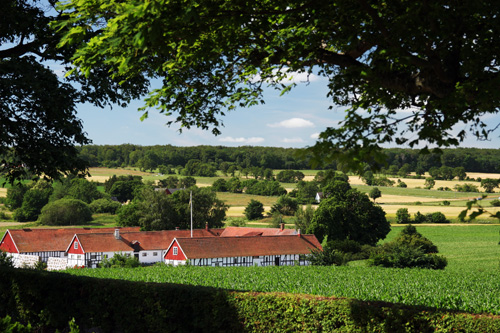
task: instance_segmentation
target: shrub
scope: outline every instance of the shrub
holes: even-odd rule
[[[405,227],[398,235],[393,241],[402,244],[409,245],[409,246],[422,249],[426,254],[433,253],[437,253],[438,251],[437,246],[435,245],[428,239],[418,232],[414,226],[410,224]]]
[[[273,213],[277,212],[283,215],[289,216],[293,216],[297,210],[299,205],[297,200],[287,195],[283,195],[278,198],[278,199],[276,203],[271,207],[271,213]]]
[[[477,186],[469,183],[466,183],[462,185],[457,184],[456,186],[455,184],[455,189],[459,192],[479,192],[479,191]]]
[[[136,257],[132,256],[128,256],[123,254],[117,253],[111,258],[104,258],[98,267],[103,268],[114,268],[121,267],[132,268],[141,266],[139,261]]]
[[[244,218],[229,218],[231,219],[226,219],[226,225],[231,226],[240,227],[244,227],[246,226],[246,222]]]
[[[444,207],[445,206],[450,206],[451,203],[449,202],[451,201],[445,200],[443,202]]]
[[[370,255],[370,265],[377,266],[400,268],[413,268],[415,267],[431,269],[444,269],[447,264],[446,258],[435,254],[438,251],[436,246],[429,240],[418,233],[414,226],[408,225],[403,229],[393,241],[384,244],[377,253]]]
[[[330,266],[334,265],[337,266],[341,266],[345,265],[350,261],[351,255],[347,253],[344,253],[328,247],[324,247],[322,251],[318,249],[312,250],[310,255],[308,255],[308,259],[311,265],[318,266]]]
[[[43,208],[39,218],[39,222],[44,225],[77,225],[84,224],[92,220],[92,214],[88,205],[81,200],[73,199],[60,199],[48,204]]]
[[[228,190],[227,182],[224,179],[220,178],[216,180],[212,185],[213,190],[219,192],[227,192]]]
[[[262,203],[256,200],[252,199],[246,207],[244,211],[244,213],[247,219],[250,220],[262,219],[263,217],[264,208]]]
[[[121,206],[119,202],[108,199],[102,198],[103,199],[98,199],[91,202],[89,206],[92,212],[96,214],[103,213],[116,214],[116,213]]]
[[[433,254],[425,254],[421,249],[406,245],[398,244],[392,244],[394,245],[387,246],[382,253],[372,256],[370,264],[376,266],[399,268],[412,268],[443,269],[447,266],[447,261],[445,257],[440,256]]]
[[[406,224],[411,222],[411,217],[409,213],[407,208],[401,208],[397,210],[396,215],[396,222],[399,224]]]
[[[12,258],[9,253],[0,250],[0,267],[13,267],[13,262]]]
[[[426,216],[422,214],[418,211],[418,212],[414,214],[414,219],[413,223],[426,223],[427,221]]]
[[[493,206],[497,207],[500,206],[500,201],[499,199],[495,199],[491,201],[490,200],[490,205]]]
[[[439,212],[436,212],[432,213],[426,214],[426,221],[429,223],[450,223],[450,221],[446,219],[446,217],[443,213]]]
[[[328,247],[341,252],[346,253],[356,253],[361,252],[361,245],[357,242],[353,240],[347,239],[343,240],[337,240],[329,241],[327,244]]]

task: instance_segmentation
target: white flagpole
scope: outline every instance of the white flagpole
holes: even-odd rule
[[[190,205],[191,221],[191,239],[193,236],[193,210],[192,195],[192,191],[190,191]]]

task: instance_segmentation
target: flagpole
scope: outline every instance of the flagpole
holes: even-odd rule
[[[193,236],[193,210],[192,195],[192,191],[190,191],[190,204],[191,226],[191,239]]]

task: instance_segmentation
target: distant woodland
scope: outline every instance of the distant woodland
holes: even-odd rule
[[[243,146],[239,147],[209,146],[179,147],[169,145],[143,146],[128,144],[121,145],[88,145],[79,147],[80,156],[88,162],[90,167],[136,167],[146,171],[158,170],[164,174],[178,172],[182,169],[184,173],[200,176],[214,176],[217,170],[230,174],[237,170],[248,170],[252,168],[275,169],[287,169],[304,170],[311,169],[310,160],[307,156],[300,155],[300,149],[288,148]],[[383,150],[387,157],[387,165],[381,167],[381,173],[392,174],[397,174],[402,167],[405,172],[416,172],[422,174],[436,168],[462,168],[467,172],[475,172],[496,173],[500,172],[500,149],[459,148],[453,149],[443,149],[441,153],[433,153],[421,154],[419,150],[391,148]],[[318,166],[318,169],[340,169],[336,162]]]

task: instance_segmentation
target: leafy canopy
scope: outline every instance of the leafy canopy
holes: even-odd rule
[[[267,85],[287,93],[295,85],[288,78],[297,73],[324,77],[328,82],[329,91],[327,95],[333,105],[347,106],[345,119],[336,127],[326,128],[311,151],[323,160],[341,158],[340,164],[360,170],[365,162],[374,167],[385,161],[379,145],[390,143],[416,145],[454,146],[459,144],[469,131],[480,139],[488,138],[492,129],[487,126],[482,116],[497,112],[500,101],[499,85],[500,25],[500,3],[483,0],[449,1],[369,1],[365,0],[315,1],[299,1],[265,0],[257,2],[216,0],[212,1],[174,0],[88,1],[70,0],[60,7],[67,15],[57,25],[65,35],[59,45],[77,47],[73,60],[79,72],[91,77],[96,68],[107,66],[112,79],[120,78],[124,84],[136,78],[159,79],[162,86],[150,91],[143,111],[146,118],[150,107],[171,117],[167,124],[178,122],[185,128],[196,126],[220,134],[221,118],[229,110],[263,103],[263,90]],[[461,126],[457,135],[453,132],[454,126],[465,122],[469,127]]]
[[[73,46],[55,47],[66,29],[56,32],[50,28],[50,22],[60,20],[62,14],[55,9],[55,0],[2,0],[0,4],[1,15],[0,34],[0,175],[5,176],[9,182],[13,182],[27,176],[43,176],[47,178],[57,178],[61,176],[86,171],[87,164],[79,158],[76,146],[90,143],[76,114],[76,104],[88,102],[101,107],[111,103],[119,103],[123,105],[145,93],[147,83],[138,77],[119,84],[118,76],[112,78],[108,75],[106,66],[96,65],[92,71],[92,76],[84,76],[76,72],[71,76],[63,77],[54,70],[63,71],[71,68],[71,57],[75,50]]]

